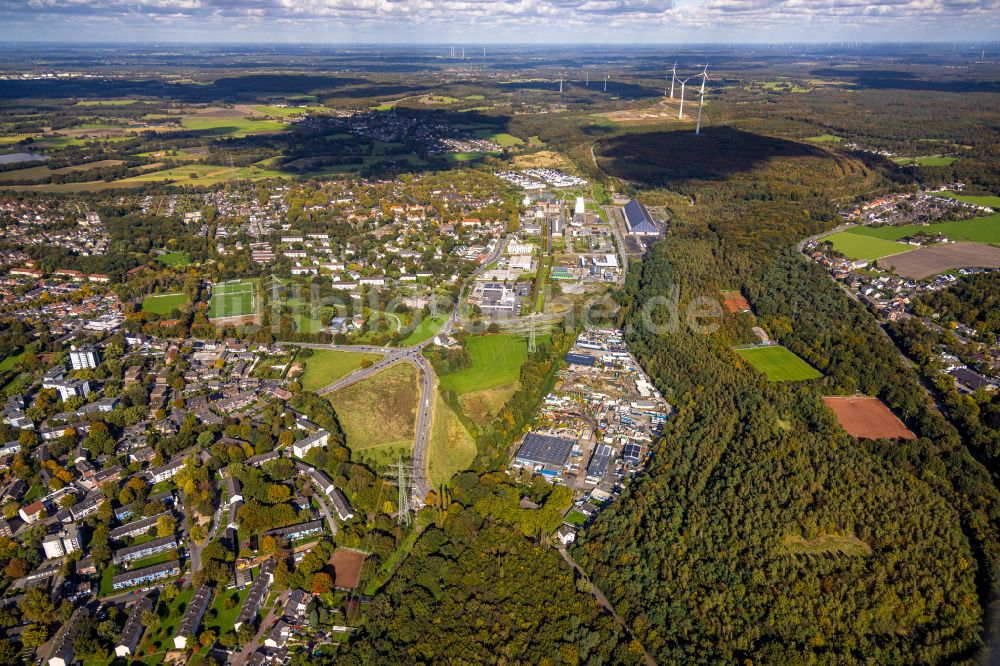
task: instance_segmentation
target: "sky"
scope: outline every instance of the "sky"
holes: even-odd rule
[[[476,45],[495,43],[650,43],[889,41],[900,42],[952,41],[992,41],[1000,47],[1000,0],[0,0],[0,42],[42,41],[114,43],[118,42],[287,43],[408,43]]]

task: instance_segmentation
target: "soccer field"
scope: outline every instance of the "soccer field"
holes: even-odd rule
[[[173,293],[171,294],[156,294],[147,296],[143,299],[142,306],[142,311],[157,314],[170,314],[175,308],[179,309],[188,303],[188,298],[186,294],[180,293]]]
[[[792,381],[814,379],[823,376],[819,372],[786,348],[776,345],[737,349],[737,353],[759,371],[766,375],[770,381]]]
[[[247,280],[223,283],[214,286],[207,315],[210,318],[218,318],[250,315],[254,313],[256,304],[254,292],[254,282]]]

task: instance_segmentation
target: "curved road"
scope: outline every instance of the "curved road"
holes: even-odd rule
[[[415,366],[421,373],[421,390],[417,411],[411,473],[414,500],[421,504],[431,489],[427,473],[427,451],[431,438],[436,397],[434,372],[430,364],[423,355],[423,349],[432,343],[433,337],[418,344],[407,347],[391,347],[364,345],[345,345],[286,342],[282,344],[307,348],[353,352],[383,354],[382,358],[371,365],[357,370],[317,390],[317,395],[326,395],[364,380],[400,362],[406,362]],[[497,242],[496,246],[484,262],[464,279],[460,286],[457,299],[448,318],[439,330],[439,334],[448,334],[460,319],[462,298],[469,284],[499,258],[512,236],[507,236]]]

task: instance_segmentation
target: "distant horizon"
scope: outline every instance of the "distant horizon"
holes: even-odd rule
[[[897,0],[873,4],[847,0],[548,0],[443,0],[432,4],[375,0],[91,0],[46,0],[42,2],[0,0],[0,41],[12,43],[173,43],[298,44],[304,35],[314,44],[543,44],[767,44],[820,44],[834,42],[912,43],[995,42],[1000,30],[1000,0]]]
[[[202,46],[266,48],[275,47],[324,48],[349,48],[370,49],[398,47],[403,48],[411,47],[448,49],[452,47],[468,49],[465,60],[481,57],[481,48],[486,47],[531,47],[551,50],[605,46],[626,49],[711,47],[725,49],[741,47],[819,47],[857,50],[882,46],[958,46],[1000,49],[1000,40],[939,39],[933,40],[852,40],[794,41],[733,41],[647,42],[598,42],[592,41],[570,42],[501,41],[489,42],[428,42],[418,41],[352,42],[342,41],[320,42],[265,41],[175,40],[154,41],[148,40],[126,40],[88,39],[76,40],[14,39],[0,38],[0,49],[8,46],[91,47],[97,44],[103,44],[109,47],[121,46],[155,48],[170,46]]]

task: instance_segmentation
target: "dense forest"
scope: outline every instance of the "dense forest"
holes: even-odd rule
[[[480,476],[467,472],[455,481],[452,499],[439,509],[436,523],[425,530],[383,593],[373,600],[362,637],[340,663],[360,664],[479,663],[573,665],[642,664],[642,647],[630,642],[585,590],[578,589],[572,573],[554,550],[523,535],[528,518],[517,514],[533,514],[546,511],[517,508],[517,499],[522,495],[544,502],[539,495],[555,495],[559,492],[543,483],[524,487],[504,482],[502,474]],[[510,510],[497,511],[506,498],[514,498]]]
[[[864,193],[879,177],[848,159],[764,160],[716,185],[709,174],[682,186],[698,204],[684,207],[659,194],[673,216],[670,236],[651,250],[625,286],[622,324],[638,358],[678,411],[655,450],[650,468],[591,527],[573,553],[660,663],[706,661],[783,663],[812,661],[918,663],[967,660],[980,646],[985,610],[1000,561],[997,532],[1000,498],[985,468],[973,458],[959,432],[944,419],[891,342],[863,308],[846,297],[821,269],[808,263],[791,248],[797,238],[830,223],[834,200]],[[879,396],[919,437],[912,442],[857,442],[846,435],[820,400],[823,395],[855,393]],[[731,352],[751,324],[759,325],[822,372],[825,378],[804,383],[772,384]],[[741,287],[755,314],[726,316],[711,335],[669,324],[670,313],[654,306],[675,289],[682,303]],[[831,168],[844,172],[836,189],[819,187]],[[665,325],[659,333],[646,325],[648,320]],[[773,196],[759,196],[759,187],[771,187]]]

